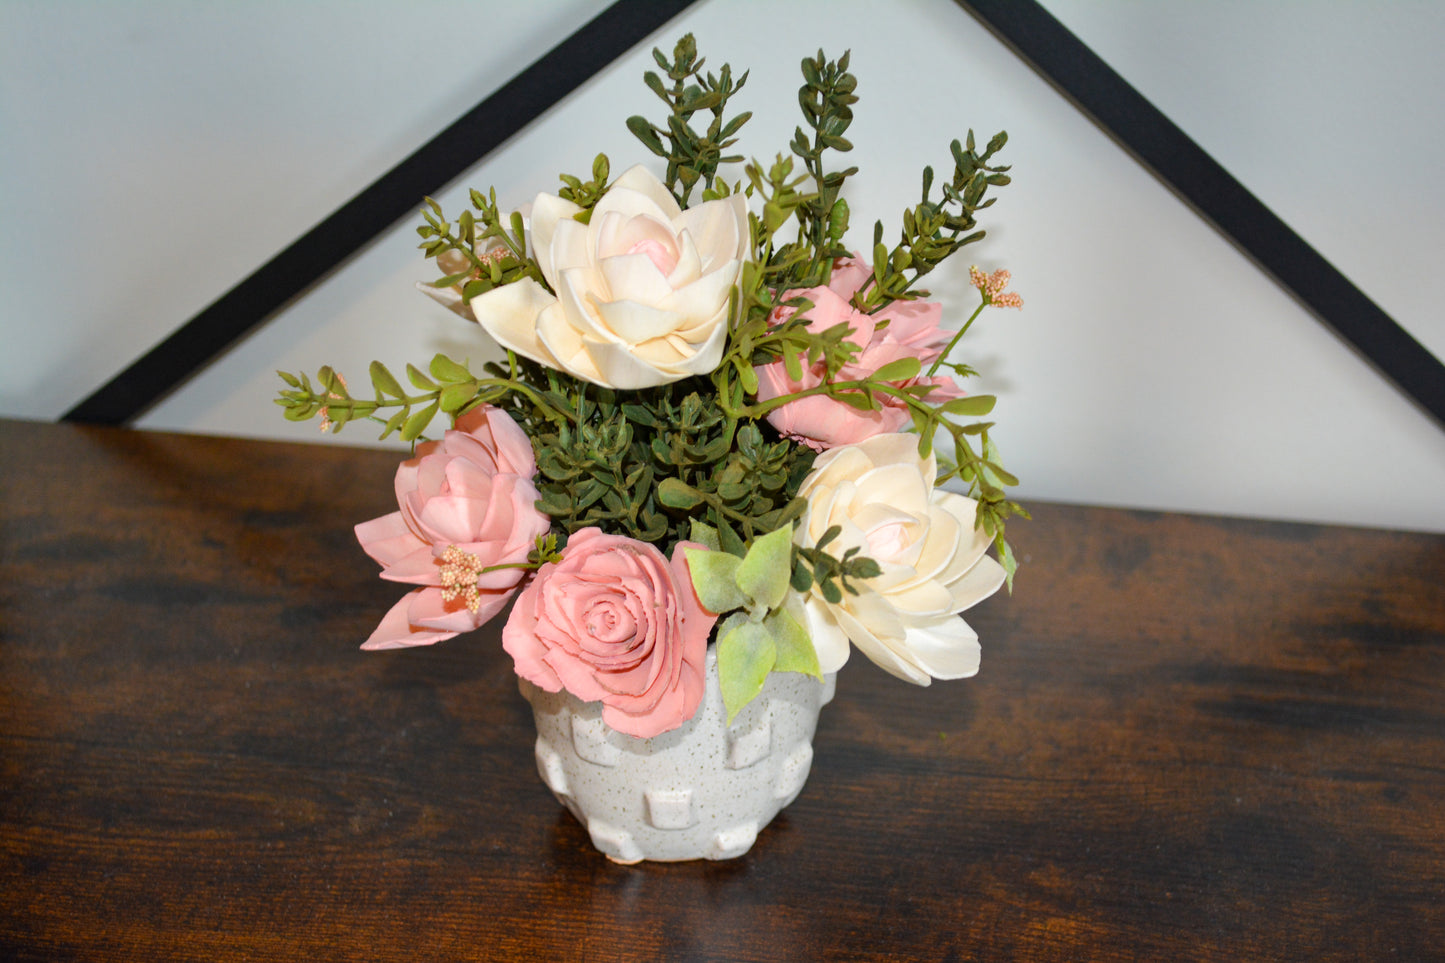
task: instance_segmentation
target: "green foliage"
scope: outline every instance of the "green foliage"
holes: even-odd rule
[[[741,558],[725,552],[687,549],[686,556],[694,588],[704,606],[714,613],[727,615],[717,629],[719,677],[729,723],[744,706],[758,695],[770,671],[796,671],[822,678],[816,653],[807,632],[795,614],[784,607],[795,548],[792,542],[792,524],[758,538]]]
[[[981,155],[976,152],[974,133],[969,130],[965,146],[955,139],[950,146],[955,166],[950,180],[942,185],[939,199],[932,197],[934,170],[925,166],[922,179],[922,198],[919,204],[903,211],[901,239],[891,251],[882,244],[883,228],[881,221],[875,224],[873,254],[874,283],[857,294],[853,300],[860,310],[873,313],[895,300],[918,298],[928,292],[911,290],[916,282],[961,248],[984,238],[985,231],[976,229],[975,213],[994,204],[995,198],[984,199],[989,187],[1009,185],[1008,166],[989,166],[990,159],[1008,143],[1006,131],[994,135]]]
[[[695,379],[638,391],[620,392],[581,382],[519,360],[523,381],[551,385],[538,395],[548,409],[517,393],[502,404],[531,436],[538,459],[540,507],[567,534],[592,525],[645,541],[668,545],[693,537],[693,525],[704,524],[722,549],[741,555],[753,539],[790,523],[805,507],[795,494],[812,463],[812,452],[784,440],[767,440],[761,427],[752,421],[737,422],[705,399],[706,383]]]
[[[803,115],[788,148],[767,166],[751,160],[732,183],[719,172],[743,157],[728,152],[751,113],[728,114],[729,101],[746,83],[727,66],[708,74],[689,34],[643,78],[669,111],[658,124],[636,115],[626,125],[648,151],[666,161],[665,184],[682,206],[743,191],[750,196],[751,258],[742,265],[723,360],[712,374],[642,391],[612,392],[513,356],[478,373],[439,354],[424,371],[407,364],[404,379],[373,362],[371,395],[353,396],[340,376],[324,367],[311,379],[285,372],[277,402],[291,421],[320,416],[326,429],[366,419],[414,444],[439,413],[454,419],[481,403],[500,405],[525,429],[538,455],[540,504],[563,536],[592,525],[664,546],[689,538],[713,550],[706,566],[716,611],[733,613],[719,626],[720,659],[726,659],[731,713],[768,671],[816,671],[816,659],[796,615],[778,604],[786,585],[836,601],[879,573],[876,563],[851,551],[840,559],[828,553],[836,530],[809,549],[783,538],[805,507],[796,492],[813,464],[813,451],[778,437],[765,418],[783,403],[818,394],[865,411],[887,403],[908,408],[924,455],[939,443],[940,481],[959,479],[979,503],[978,524],[992,536],[1011,583],[1017,562],[1003,535],[1007,517],[1026,514],[1005,492],[1017,480],[1003,468],[991,431],[992,396],[934,399],[929,381],[941,366],[963,377],[974,371],[948,355],[989,302],[987,295],[930,370],[906,359],[843,381],[839,374],[860,352],[844,323],[819,333],[809,329],[809,302],[788,293],[826,284],[844,246],[851,213],[841,191],[856,168],[832,169],[832,153],[846,153],[858,88],[846,54],[832,61],[821,52],[802,61],[798,102]],[[976,216],[995,202],[988,191],[1009,184],[1008,167],[995,163],[1008,138],[1001,132],[978,151],[972,131],[951,145],[952,172],[936,184],[932,167],[923,170],[921,200],[902,212],[898,242],[887,247],[881,222],[874,227],[871,280],[852,299],[857,310],[875,314],[894,302],[924,296],[917,283],[947,258],[984,236]],[[501,210],[494,192],[470,192],[471,207],[450,221],[430,198],[422,211],[421,248],[442,272],[432,286],[457,290],[464,304],[496,287],[530,278],[548,287],[528,247],[524,218]],[[559,196],[580,206],[584,223],[608,188],[611,162],[599,153],[588,179],[562,173]],[[759,366],[781,361],[795,381],[810,370],[814,386],[784,397],[759,400]],[[755,556],[772,538],[788,542],[786,561],[775,547]]]
[[[627,127],[650,152],[668,161],[664,184],[685,208],[692,190],[700,182],[711,191],[719,164],[742,161],[742,155],[724,155],[724,151],[736,142],[736,134],[751,116],[751,112],[744,112],[725,121],[724,112],[730,97],[745,85],[748,73],[733,81],[730,65],[724,65],[718,75],[702,73],[704,59],[698,58],[694,37],[689,33],[676,43],[671,61],[657,48],[652,55],[670,83],[651,70],[644,74],[645,83],[671,110],[660,127],[639,115],[628,117]],[[705,112],[712,117],[704,132],[699,132],[690,124],[694,115]]]

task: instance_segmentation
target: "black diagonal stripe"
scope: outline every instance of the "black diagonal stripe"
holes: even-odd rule
[[[64,420],[116,424],[133,420],[280,308],[397,221],[415,213],[424,195],[434,194],[497,146],[693,3],[696,0],[619,0],[562,42],[269,261],[64,415]]]
[[[1131,153],[1328,325],[1354,346],[1383,374],[1445,426],[1445,366],[1122,78],[1034,0],[956,0]]]

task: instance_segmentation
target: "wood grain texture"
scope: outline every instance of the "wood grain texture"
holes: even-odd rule
[[[7,959],[622,960],[1423,960],[1445,952],[1445,537],[1040,504],[1015,537],[1024,565],[1014,597],[995,597],[968,615],[986,647],[979,678],[917,690],[855,658],[820,723],[813,774],[802,795],[739,861],[620,867],[604,861],[535,775],[531,720],[494,627],[423,651],[364,654],[355,649],[402,589],[377,579],[349,527],[392,509],[394,457],[383,453],[0,421],[0,955]]]

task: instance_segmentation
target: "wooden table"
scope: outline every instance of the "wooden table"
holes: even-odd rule
[[[425,650],[364,655],[356,647],[398,595],[353,542],[350,525],[393,509],[389,453],[0,421],[0,956],[6,959],[621,960],[1416,960],[1445,958],[1445,537],[1041,504],[1015,534],[1024,563],[1015,596],[994,598],[969,614],[985,644],[978,678],[917,690],[855,658],[821,722],[812,777],[802,795],[738,861],[621,867],[605,861],[536,777],[531,719],[494,628]]]

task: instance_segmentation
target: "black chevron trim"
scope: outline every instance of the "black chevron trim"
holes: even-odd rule
[[[492,150],[692,4],[696,0],[619,0],[562,42],[215,301],[62,417],[67,421],[122,424],[133,420],[372,239],[401,219],[414,214],[423,196],[435,193]]]
[[[1445,430],[1445,366],[1424,347],[1037,2],[1033,0],[955,0],[1142,163],[1314,313],[1316,317],[1350,343],[1383,375],[1434,417]]]

